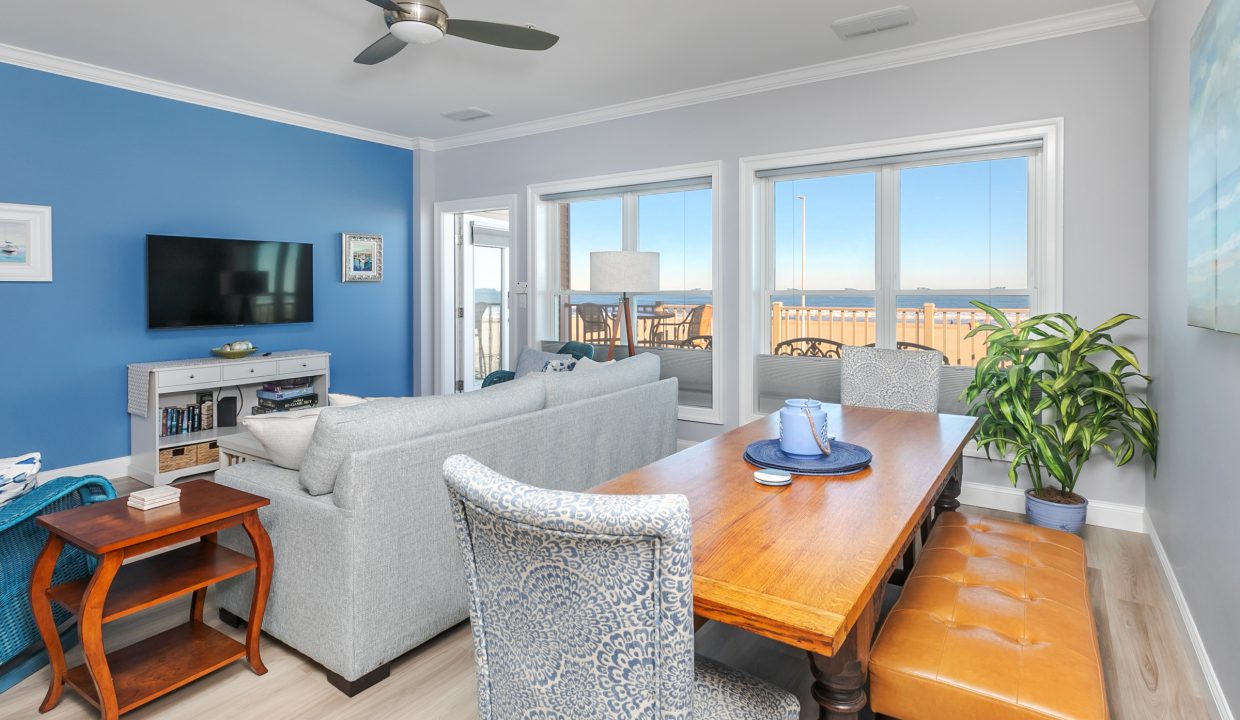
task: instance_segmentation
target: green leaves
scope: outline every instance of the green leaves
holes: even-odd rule
[[[989,454],[992,446],[1005,456],[1011,451],[1009,477],[1015,485],[1022,467],[1036,489],[1042,489],[1043,471],[1067,492],[1073,491],[1081,470],[1096,447],[1103,446],[1118,466],[1132,461],[1138,449],[1156,461],[1158,445],[1158,414],[1126,385],[1134,379],[1151,380],[1141,373],[1137,357],[1129,348],[1115,343],[1109,332],[1138,316],[1121,313],[1093,328],[1084,330],[1075,318],[1062,312],[1037,315],[1014,326],[1000,310],[976,301],[972,304],[987,314],[994,322],[976,327],[968,336],[987,334],[987,355],[978,362],[973,380],[961,395],[970,404],[970,413],[979,417],[978,445]],[[1101,355],[1115,358],[1105,371],[1089,359]]]

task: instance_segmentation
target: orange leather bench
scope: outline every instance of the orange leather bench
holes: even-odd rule
[[[1105,720],[1108,716],[1102,669],[1086,580],[1085,544],[1079,537],[1058,531],[953,512],[941,515],[876,641],[869,666],[873,712],[902,720]]]

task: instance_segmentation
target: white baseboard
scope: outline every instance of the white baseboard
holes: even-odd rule
[[[685,450],[699,443],[699,441],[688,440],[677,438],[677,452]]]
[[[1023,514],[1025,510],[1025,500],[1024,491],[1017,488],[964,481],[959,500],[962,504]],[[1141,533],[1146,532],[1145,507],[1101,501],[1090,500],[1086,524]]]
[[[90,475],[99,475],[109,479],[114,479],[128,476],[130,456],[116,458],[51,470],[42,470],[39,475],[40,483],[62,477],[72,477]]]
[[[1153,523],[1147,512],[1145,516],[1145,526],[1170,589],[1176,606],[1183,622],[1221,720],[1236,720],[1223,691],[1218,677],[1210,660],[1202,638],[1176,576],[1172,565],[1159,538]]]

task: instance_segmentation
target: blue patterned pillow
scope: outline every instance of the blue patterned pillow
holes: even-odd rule
[[[0,507],[18,498],[34,489],[37,485],[37,477],[41,467],[41,454],[36,452],[21,456],[9,458],[0,458]]]
[[[542,372],[546,373],[565,372],[573,371],[577,364],[577,361],[549,360],[544,363]]]

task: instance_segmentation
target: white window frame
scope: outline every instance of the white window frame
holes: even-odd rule
[[[1042,151],[1030,161],[1029,252],[1030,287],[1018,293],[1030,296],[1035,312],[1059,311],[1062,307],[1063,118],[1054,119],[796,152],[741,158],[740,163],[740,222],[742,249],[739,264],[740,307],[739,312],[740,417],[742,424],[763,417],[755,411],[755,357],[769,347],[769,323],[759,309],[767,298],[768,238],[773,236],[772,179],[757,177],[762,171],[836,163],[873,161],[877,165],[885,158],[936,152],[967,151],[981,147],[1033,141],[1042,143]],[[917,291],[899,289],[899,237],[898,168],[877,168],[879,188],[876,224],[876,287],[873,293],[879,321],[878,346],[895,346],[896,327],[894,323],[896,299],[900,294]],[[934,291],[941,294],[996,294],[991,290]],[[989,159],[987,155],[977,155],[960,161]],[[941,158],[924,164],[943,164]]]
[[[557,220],[547,209],[556,203],[541,200],[542,196],[710,177],[712,193],[712,293],[716,310],[722,299],[723,282],[722,261],[722,219],[723,162],[708,162],[530,185],[527,187],[528,249],[531,297],[528,325],[530,343],[551,337],[556,328],[555,317],[558,275],[558,246],[555,253],[550,252],[551,224]],[[712,387],[712,404],[710,408],[679,405],[678,420],[723,425],[723,415],[721,397],[723,356],[721,351],[732,335],[734,324],[721,321],[716,312],[713,326]],[[624,227],[634,229],[621,235],[624,249],[636,241],[638,203],[635,197],[623,202]]]

